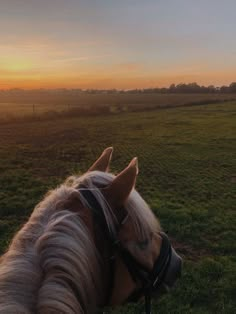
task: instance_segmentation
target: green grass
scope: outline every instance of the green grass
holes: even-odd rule
[[[3,253],[14,233],[28,217],[34,207],[48,190],[61,182],[73,172],[84,172],[106,146],[114,146],[112,171],[117,172],[123,169],[133,156],[138,156],[140,172],[137,183],[137,189],[150,205],[161,222],[163,229],[167,230],[177,250],[184,258],[184,267],[183,276],[172,293],[161,298],[154,305],[154,313],[236,313],[236,199],[236,102],[219,104],[157,110],[146,112],[117,114],[103,117],[75,117],[50,121],[46,120],[0,125],[0,253]],[[114,311],[114,313],[135,313],[140,310],[141,305],[130,305]]]

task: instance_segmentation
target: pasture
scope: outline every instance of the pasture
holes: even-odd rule
[[[141,111],[153,110],[158,108],[191,105],[205,104],[217,102],[225,102],[233,100],[236,100],[236,94],[218,94],[214,93],[206,94],[173,94],[169,93],[165,94],[135,94],[128,93],[124,94],[120,93],[116,94],[105,94],[101,93],[95,94],[84,93],[75,95],[71,94],[49,93],[41,94],[38,91],[38,95],[36,94],[31,95],[26,93],[26,95],[18,94],[9,96],[0,93],[0,123],[3,123],[20,119],[24,121],[32,119],[41,119],[42,117],[51,119],[56,118],[62,115],[78,114],[89,115],[100,115],[102,111],[105,114],[115,114],[120,112]]]
[[[125,167],[133,156],[139,156],[139,171],[137,189],[151,207],[159,219],[163,228],[171,238],[176,249],[184,259],[184,269],[182,278],[170,294],[162,297],[154,305],[154,313],[195,313],[236,313],[236,199],[236,101],[207,105],[170,108],[136,112],[122,112],[117,114],[82,117],[78,115],[56,119],[29,120],[24,123],[16,120],[0,126],[0,255],[6,249],[13,235],[27,219],[34,207],[48,190],[59,184],[71,173],[83,173],[104,148],[110,146],[114,147],[112,171],[116,173]],[[135,313],[141,310],[141,305],[129,305],[113,311],[107,308],[107,313]]]

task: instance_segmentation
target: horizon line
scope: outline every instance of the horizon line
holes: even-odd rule
[[[188,83],[184,82],[177,83],[173,83],[163,86],[156,86],[144,87],[124,88],[100,88],[90,87],[86,88],[74,87],[51,87],[45,88],[47,87],[27,88],[16,87],[8,88],[0,88],[0,91],[12,91],[16,90],[23,91],[29,91],[58,90],[73,90],[88,91],[92,90],[93,91],[127,91],[138,90],[159,89],[170,89],[172,85],[175,89],[177,86],[184,85],[188,86],[193,84],[197,87],[204,88],[215,87],[213,88],[218,89],[224,87],[230,87],[232,83],[233,84],[236,84],[236,80],[234,81],[233,81],[227,85],[226,84],[220,85],[208,84],[210,85],[205,85],[201,84],[200,86],[197,82],[192,82]]]

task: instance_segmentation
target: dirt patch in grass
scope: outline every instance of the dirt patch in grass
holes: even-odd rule
[[[191,245],[178,241],[175,239],[171,237],[169,237],[173,246],[180,256],[184,259],[190,260],[193,261],[198,261],[205,257],[210,257],[209,252],[206,251],[208,250],[202,249],[197,249],[192,247]]]

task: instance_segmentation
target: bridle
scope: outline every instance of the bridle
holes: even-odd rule
[[[154,293],[157,293],[164,287],[169,289],[180,275],[182,266],[182,261],[171,245],[167,235],[161,231],[159,234],[162,239],[162,243],[160,253],[155,263],[151,272],[145,266],[138,262],[132,254],[122,245],[117,236],[120,229],[127,219],[127,214],[117,226],[115,234],[109,230],[104,213],[99,203],[96,198],[90,190],[80,184],[79,191],[80,193],[87,204],[92,211],[94,220],[99,223],[110,242],[112,253],[110,259],[110,267],[113,275],[110,280],[108,301],[110,298],[113,290],[115,265],[115,257],[119,255],[126,267],[132,279],[136,283],[141,283],[141,287],[135,290],[127,299],[124,303],[129,302],[137,302],[141,297],[145,296],[145,310],[146,314],[151,314],[151,299]]]
[[[141,287],[137,289],[126,299],[124,303],[129,302],[137,302],[141,297],[145,296],[145,308],[146,314],[151,313],[151,299],[154,292],[158,292],[161,288],[162,283],[170,262],[172,252],[170,243],[168,237],[164,233],[160,232],[159,234],[162,238],[162,244],[160,254],[154,264],[152,271],[148,270],[145,266],[138,262],[130,252],[125,248],[122,245],[118,240],[114,245],[114,249],[121,258],[125,265],[132,278],[135,283],[141,283]]]

